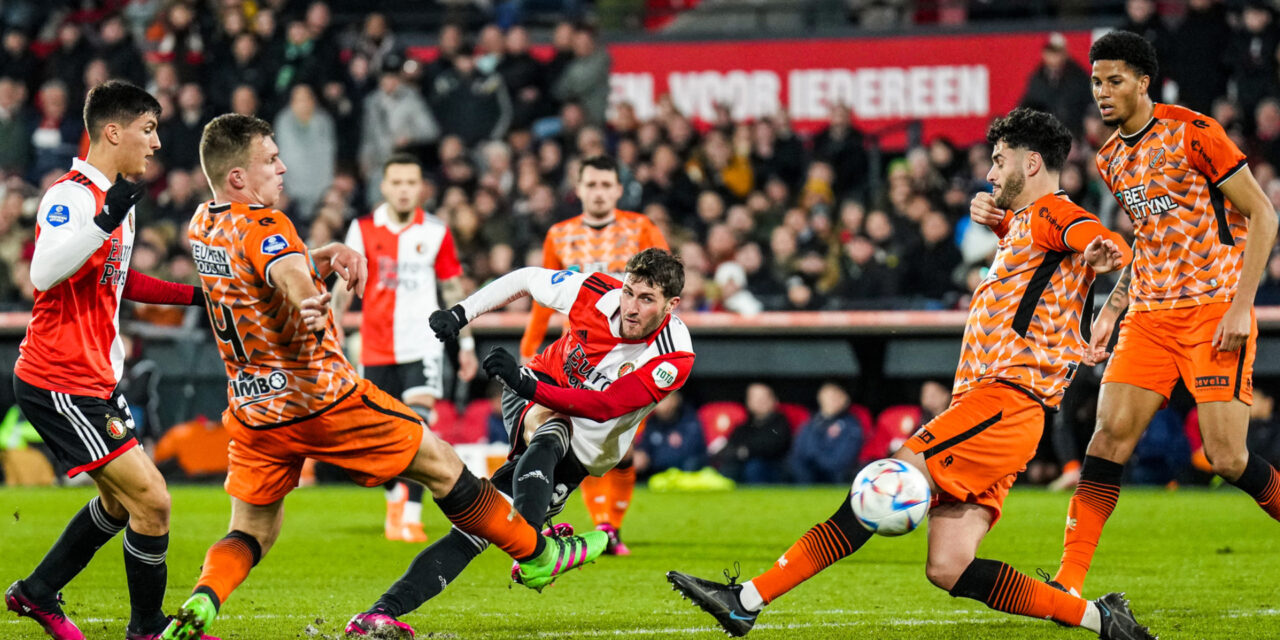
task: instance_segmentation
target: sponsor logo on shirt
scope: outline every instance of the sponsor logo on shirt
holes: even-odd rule
[[[99,283],[103,285],[123,285],[127,276],[129,259],[131,252],[131,245],[122,243],[120,239],[112,237],[111,242],[111,248],[104,264]]]
[[[562,366],[562,370],[570,386],[581,389],[588,388],[593,388],[597,390],[602,390],[606,388],[613,382],[603,373],[597,370],[595,366],[590,362],[581,344],[577,344],[567,356]]]
[[[665,389],[675,384],[677,377],[677,370],[675,366],[668,362],[663,362],[654,368],[652,375],[654,381],[660,389]]]
[[[199,275],[220,278],[232,278],[232,272],[229,258],[225,249],[217,247],[212,247],[196,241],[192,241],[192,255]]]
[[[69,222],[70,216],[69,208],[66,205],[56,204],[51,206],[46,216],[46,220],[50,226],[57,227]]]
[[[562,270],[556,272],[552,274],[551,279],[551,284],[556,285],[561,283],[567,278],[573,274],[573,272],[569,270]]]
[[[228,381],[233,398],[254,398],[270,394],[274,395],[288,387],[289,381],[287,374],[281,371],[273,371],[265,376],[252,376],[243,371],[235,378]]]
[[[628,362],[620,366],[618,370],[617,377],[621,377],[631,372],[635,369],[634,363]]]
[[[1146,184],[1126,189],[1117,193],[1115,197],[1134,221],[1141,220],[1151,215],[1160,214],[1173,210],[1177,207],[1169,194],[1163,194],[1156,196],[1148,197]]]
[[[288,247],[288,243],[282,234],[275,234],[264,239],[261,244],[261,253],[269,255],[276,255]]]

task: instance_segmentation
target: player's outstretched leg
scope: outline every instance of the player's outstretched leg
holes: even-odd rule
[[[548,420],[538,427],[528,445],[515,461],[512,500],[514,508],[533,526],[540,526],[544,521],[553,498],[556,484],[555,469],[569,450],[571,427],[567,419],[557,417]]]
[[[1097,456],[1086,456],[1078,483],[1069,503],[1067,521],[1064,537],[1064,550],[1059,569],[1053,580],[1075,595],[1083,594],[1083,584],[1099,542],[1104,525],[1117,504],[1124,465]]]
[[[402,636],[412,638],[412,628],[396,619],[414,610],[437,595],[460,574],[470,562],[488,546],[488,541],[463,533],[455,528],[417,555],[404,575],[385,592],[371,608],[353,617],[345,628],[348,636],[376,635],[376,633],[390,633],[392,637]]]
[[[629,508],[634,491],[636,476],[633,460],[627,457],[602,478],[605,491],[605,508],[608,518],[603,522],[597,522],[597,529],[604,531],[610,536],[610,544],[606,554],[610,555],[627,556],[631,553],[621,536],[622,523]]]
[[[161,635],[162,640],[192,640],[200,638],[216,617],[221,605],[248,575],[251,570],[260,560],[263,553],[261,544],[255,537],[239,530],[234,530],[210,547],[206,555],[201,575],[193,592]],[[233,505],[233,519],[236,510]]]
[[[59,604],[59,591],[87,565],[99,548],[123,530],[128,521],[127,515],[123,518],[114,517],[105,510],[100,497],[94,497],[69,521],[62,534],[27,578],[13,583],[5,594],[6,607],[20,616],[30,617],[42,626],[47,634],[56,640],[77,640],[83,637],[76,625],[66,617]]]
[[[829,519],[813,527],[791,546],[769,570],[745,583],[738,586],[732,578],[726,586],[678,572],[669,572],[667,576],[673,587],[716,618],[727,632],[736,636],[744,635],[751,629],[760,610],[766,605],[839,560],[854,553],[871,537],[871,533],[857,522],[848,499],[842,499],[840,507]]]
[[[1264,459],[1255,453],[1251,453],[1242,475],[1231,483],[1250,495],[1266,513],[1280,522],[1280,473]]]

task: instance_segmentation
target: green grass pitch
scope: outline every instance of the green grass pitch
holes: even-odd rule
[[[663,576],[670,568],[714,578],[738,560],[745,579],[767,568],[806,528],[830,515],[846,492],[840,487],[747,489],[726,493],[664,495],[638,490],[624,530],[634,555],[603,560],[567,575],[541,595],[508,583],[510,561],[497,550],[489,549],[440,597],[404,618],[418,630],[418,638],[723,638],[713,620],[671,591]],[[1140,619],[1164,638],[1280,638],[1280,528],[1241,493],[1230,488],[1215,490],[1126,489],[1105,534],[1086,589],[1093,597],[1112,590],[1126,590]],[[343,487],[299,489],[286,500],[286,524],[277,545],[230,599],[210,632],[225,639],[339,638],[348,617],[368,606],[406,567],[418,548],[384,540],[381,533],[382,491]],[[761,616],[751,638],[1001,639],[1090,638],[1090,633],[990,611],[977,602],[952,598],[924,578],[925,534],[917,532],[900,539],[875,538],[862,549],[775,602]],[[93,494],[80,489],[0,489],[0,588],[30,571],[75,510]],[[1012,492],[1003,518],[984,543],[980,555],[1008,562],[1025,573],[1056,568],[1068,496],[1029,489]],[[206,548],[225,532],[230,506],[219,487],[174,487],[167,610],[175,610],[193,586]],[[128,606],[119,540],[115,540],[65,591],[68,611],[90,638],[123,638]],[[0,638],[45,638],[33,622],[2,612]],[[433,539],[445,532],[447,521],[428,504],[425,515]],[[574,495],[565,516],[576,525],[586,523],[580,499]]]

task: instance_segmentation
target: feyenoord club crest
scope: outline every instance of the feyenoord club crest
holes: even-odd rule
[[[123,438],[128,434],[128,430],[124,421],[117,417],[109,417],[107,421],[106,428],[107,433],[114,439],[118,440]]]

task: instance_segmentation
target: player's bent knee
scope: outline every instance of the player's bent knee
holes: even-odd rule
[[[462,469],[462,462],[453,448],[428,430],[424,435],[417,452],[409,467],[402,475],[425,485],[434,497],[441,497],[456,478]]]
[[[947,560],[935,561],[931,560],[927,562],[925,570],[927,579],[936,586],[946,591],[950,591],[968,566],[968,562],[961,561],[954,559],[945,559]]]
[[[1248,463],[1248,455],[1247,451],[1236,453],[1210,452],[1206,446],[1206,456],[1209,460],[1214,473],[1228,480],[1234,481],[1242,475]]]

